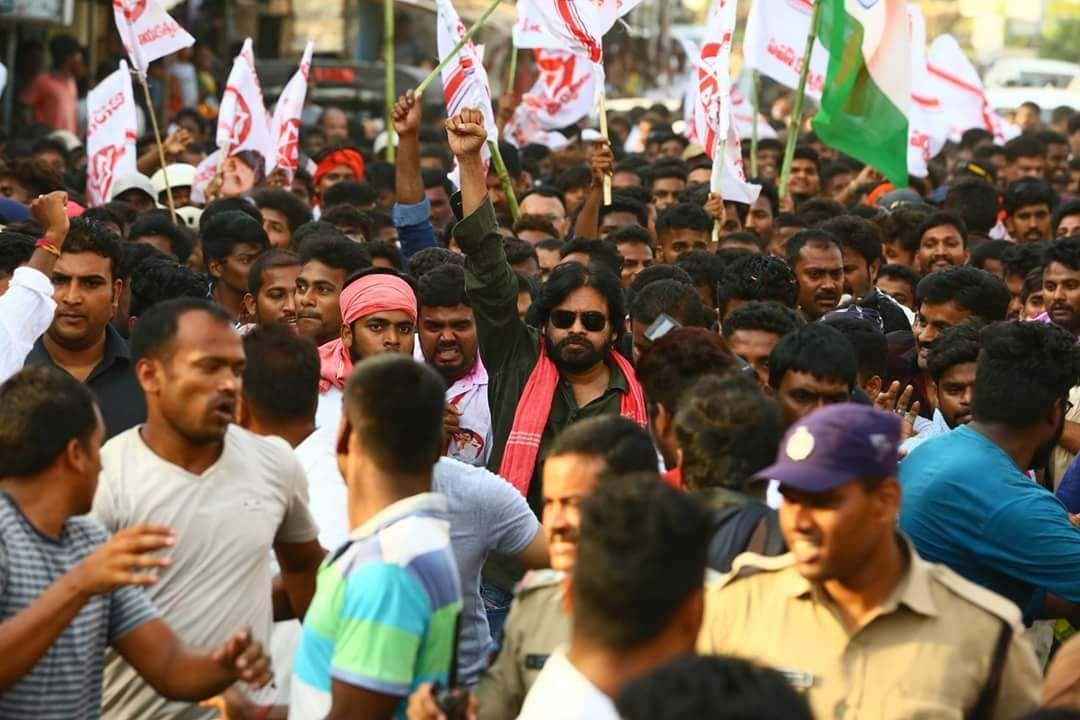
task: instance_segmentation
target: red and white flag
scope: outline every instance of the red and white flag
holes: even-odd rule
[[[744,139],[752,137],[754,118],[752,104],[745,99],[736,87],[732,85],[731,92],[732,107],[737,131],[740,138]],[[774,139],[778,137],[776,131],[759,111],[757,118],[758,132],[758,139]]]
[[[511,122],[507,127],[508,134],[517,145],[521,146],[533,142],[549,145],[567,142],[561,135],[537,140],[537,132],[556,130],[572,125],[592,111],[597,92],[597,77],[590,62],[582,56],[565,50],[534,49],[534,59],[539,75],[532,88],[524,94]]]
[[[743,47],[746,65],[793,89],[797,88],[813,9],[813,0],[754,0],[748,15]],[[806,97],[820,99],[828,66],[829,53],[819,40],[815,39],[805,90]]]
[[[217,176],[222,159],[221,160],[222,153],[220,149],[211,153],[197,166],[195,177],[192,184],[191,199],[197,203],[203,203],[206,201],[205,196],[205,190],[213,179]]]
[[[155,60],[194,44],[196,40],[154,0],[113,0],[114,17],[119,34],[129,58],[141,78],[145,78],[148,65]]]
[[[531,6],[538,24],[561,42],[561,47],[584,56],[596,66],[598,72],[603,73],[603,37],[618,19],[635,8],[642,0],[539,0]]]
[[[92,206],[101,205],[109,201],[114,179],[118,176],[137,172],[136,157],[137,121],[131,76],[127,63],[121,60],[117,71],[111,74],[87,94],[88,127],[87,132],[88,173],[87,182],[87,201]]]
[[[734,117],[734,110],[731,96],[730,59],[736,16],[736,0],[716,0],[710,10],[700,56],[697,62],[697,86],[692,136],[705,147],[706,152],[713,161],[713,188],[719,187],[723,199],[749,204],[756,200],[761,187],[747,183],[742,161],[739,135]]]
[[[514,46],[518,49],[534,49],[538,48],[557,50],[565,47],[565,42],[552,34],[547,28],[535,6],[538,0],[518,0],[516,7],[517,11],[517,16],[512,33]]]
[[[985,95],[981,78],[952,35],[944,34],[936,38],[930,45],[926,63],[929,73],[930,87],[941,101],[949,123],[949,139],[958,143],[964,130],[972,128],[983,128],[994,134],[996,143],[1003,143],[1016,133],[1010,131],[1002,119],[990,105]]]
[[[926,177],[929,173],[928,165],[930,160],[940,152],[948,138],[948,120],[940,97],[931,82],[927,68],[925,47],[926,39],[925,20],[918,5],[910,3],[907,7],[911,36],[911,101],[908,111],[909,132],[908,155],[908,174],[918,177]]]
[[[298,69],[286,85],[277,102],[270,126],[271,135],[276,152],[266,157],[266,170],[268,174],[276,167],[283,168],[290,184],[297,170],[299,159],[299,136],[302,110],[304,106],[308,83],[308,76],[315,42],[308,41]]]
[[[250,150],[258,152],[264,159],[272,155],[276,157],[276,149],[270,133],[269,123],[261,89],[255,70],[251,39],[247,38],[244,43],[240,53],[235,59],[228,79],[219,110],[216,140],[217,146],[223,149],[226,157],[231,156],[241,151]]]

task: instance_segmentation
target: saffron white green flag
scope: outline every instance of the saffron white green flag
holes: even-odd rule
[[[818,0],[821,4],[817,35],[829,53],[829,64],[819,111],[812,122],[814,130],[823,143],[840,150],[872,166],[884,174],[898,187],[907,187],[907,153],[909,130],[907,114],[911,93],[910,34],[905,0]]]

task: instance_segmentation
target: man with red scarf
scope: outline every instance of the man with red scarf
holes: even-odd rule
[[[538,515],[543,505],[539,468],[557,432],[580,419],[618,413],[643,425],[648,421],[643,395],[630,364],[613,349],[625,326],[625,307],[619,278],[604,268],[570,263],[555,268],[534,305],[540,331],[523,322],[517,312],[518,282],[505,253],[494,210],[486,189],[486,172],[480,153],[487,139],[480,111],[467,109],[446,122],[450,147],[458,159],[461,175],[463,220],[455,226],[453,236],[466,255],[466,287],[475,317],[481,357],[488,371],[493,443],[488,466],[518,489]],[[504,590],[510,588],[511,573],[495,573],[489,563],[488,579]]]
[[[365,167],[363,158],[359,151],[348,147],[341,147],[327,152],[318,160],[313,178],[315,193],[312,205],[319,206],[324,192],[334,185],[346,181],[353,181],[360,182],[364,181]]]

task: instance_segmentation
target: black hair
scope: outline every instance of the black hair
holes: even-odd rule
[[[1006,142],[1003,147],[1007,162],[1012,163],[1021,157],[1045,157],[1046,150],[1043,144],[1039,140],[1032,136],[1028,135],[1020,135]]]
[[[228,212],[240,212],[246,214],[258,223],[260,227],[263,225],[264,219],[257,206],[246,198],[240,197],[225,197],[214,200],[205,206],[200,217],[200,236],[205,235],[205,230],[208,225],[218,214]]]
[[[986,323],[1004,320],[1011,300],[1011,295],[1006,285],[995,276],[986,271],[967,266],[952,266],[931,273],[923,278],[916,288],[915,300],[917,310],[925,303],[935,305],[951,302],[955,303]]]
[[[330,223],[319,220],[305,223],[294,230],[291,239],[291,248],[297,252],[302,252],[304,245],[311,239],[318,238],[322,239],[326,238],[352,242],[350,238],[335,226]]]
[[[852,316],[845,316],[845,313],[837,313],[822,319],[830,326],[840,331],[851,343],[856,353],[858,372],[865,378],[876,376],[886,380],[886,363],[888,352],[888,345],[884,332],[877,326],[868,320]]]
[[[121,231],[131,223],[124,216],[115,205],[123,201],[116,201],[113,203],[87,208],[81,217],[98,221],[103,223],[108,222],[114,223]]]
[[[663,483],[655,472],[604,478],[582,504],[580,536],[572,583],[574,635],[611,649],[624,651],[638,648],[661,634],[689,599],[702,591],[711,525],[709,512],[694,498]]]
[[[997,322],[982,330],[972,409],[974,418],[982,422],[999,423],[1018,428],[1030,427],[1043,419],[1053,404],[1066,397],[1072,387],[1080,383],[1080,351],[1072,334],[1058,325],[1035,322]]]
[[[324,210],[339,205],[348,205],[352,206],[371,205],[378,200],[377,192],[367,182],[351,181],[343,181],[332,186],[325,191],[322,198],[322,203]]]
[[[1052,222],[1052,228],[1055,234],[1063,219],[1068,216],[1073,215],[1080,215],[1080,199],[1067,202],[1061,205],[1054,214]]]
[[[961,237],[964,249],[966,249],[968,244],[968,231],[966,225],[959,215],[955,213],[947,211],[936,211],[928,215],[922,222],[915,231],[920,239],[920,246],[922,236],[928,231],[937,227],[944,226],[950,226],[957,230]]]
[[[1043,257],[1044,265],[1048,265],[1052,262],[1056,262],[1071,270],[1080,270],[1080,238],[1073,237],[1051,242],[1047,246]]]
[[[803,145],[801,146],[796,146],[793,156],[793,159],[800,159],[812,161],[820,175],[821,168],[821,162],[819,154],[811,147]]]
[[[107,258],[110,262],[110,270],[113,280],[122,279],[119,272],[122,261],[122,241],[111,231],[97,221],[80,218],[75,218],[70,221],[69,230],[62,248],[63,254],[92,253]]]
[[[262,287],[264,272],[270,269],[286,267],[297,267],[301,266],[300,258],[297,254],[291,251],[279,248],[272,248],[256,257],[250,268],[248,279],[248,289],[252,296],[257,297]]]
[[[635,297],[646,287],[654,282],[662,280],[674,280],[689,286],[693,288],[693,280],[686,270],[676,265],[660,264],[654,264],[640,271],[632,282],[630,288],[630,294]]]
[[[404,261],[400,249],[395,245],[389,242],[382,240],[370,240],[363,245],[366,247],[372,259],[377,258],[383,258],[388,259],[394,269],[400,272],[404,272]]]
[[[991,240],[982,243],[972,249],[969,264],[973,267],[980,269],[986,269],[985,266],[988,260],[996,260],[1001,261],[1003,266],[1008,249],[1014,244],[1005,240]]]
[[[536,195],[542,197],[558,199],[566,208],[565,194],[558,188],[551,185],[540,185],[529,190],[518,199],[519,203],[529,196]]]
[[[637,175],[642,185],[648,176],[648,169],[635,162],[624,159],[613,166],[613,174],[620,173],[629,173]]]
[[[0,231],[0,272],[8,276],[12,275],[17,268],[28,262],[35,249],[35,238],[26,234],[8,231]]]
[[[831,233],[840,240],[842,249],[850,248],[862,256],[868,266],[884,260],[882,248],[882,235],[879,227],[871,221],[850,215],[842,215],[822,223],[819,228]]]
[[[805,228],[809,227],[806,221],[799,214],[784,212],[780,212],[775,215],[775,224],[776,228],[791,227]]]
[[[417,363],[414,358],[392,353],[386,353],[367,358],[356,365],[347,383],[344,394],[345,413],[354,433],[361,438],[365,452],[381,470],[396,474],[416,474],[430,472],[441,453],[443,438],[443,420],[446,386],[436,371],[425,363]]]
[[[302,265],[312,260],[316,260],[332,268],[343,270],[346,278],[358,271],[372,267],[372,256],[369,250],[371,243],[357,243],[347,238],[330,235],[331,236],[310,236],[303,244],[299,252],[300,260]]]
[[[897,242],[904,250],[914,253],[918,251],[920,245],[921,235],[917,231],[922,222],[931,212],[928,208],[913,206],[906,206],[893,211],[884,216],[878,221],[883,233],[885,243]]]
[[[714,314],[705,305],[692,285],[669,279],[651,282],[634,295],[630,308],[630,316],[638,324],[648,326],[662,313],[667,314],[684,326],[707,328],[711,326],[714,320]]]
[[[1012,244],[1005,254],[1004,261],[1005,277],[1026,277],[1030,271],[1045,264],[1045,256],[1050,242],[1041,241],[1040,242],[1020,244]]]
[[[730,338],[737,330],[751,330],[768,332],[781,337],[793,332],[804,326],[806,322],[798,312],[789,307],[770,302],[751,301],[735,309],[723,320],[722,331],[725,338]]]
[[[424,274],[417,282],[417,301],[420,306],[435,307],[455,307],[460,305],[471,306],[470,300],[465,288],[465,271],[463,266],[455,264],[443,264]]]
[[[1029,178],[1025,178],[1012,183],[1006,188],[1003,205],[1007,215],[1011,216],[1025,206],[1045,204],[1049,210],[1053,211],[1057,201],[1056,193],[1046,181]]]
[[[302,225],[312,220],[312,212],[310,206],[290,191],[278,188],[266,188],[255,192],[252,196],[258,209],[268,208],[280,213],[285,217],[290,234]],[[333,190],[332,187],[327,193]]]
[[[987,141],[993,142],[994,138],[993,134],[984,128],[979,127],[967,129],[963,132],[960,139],[960,147],[963,149],[974,149],[980,143]]]
[[[67,62],[72,57],[84,51],[79,43],[73,36],[66,34],[59,34],[50,39],[49,45],[50,55],[54,68],[58,68]]]
[[[604,462],[604,472],[621,474],[656,471],[658,466],[656,450],[648,431],[633,421],[618,415],[604,415],[583,420],[567,426],[557,434],[546,456],[548,458],[574,454],[599,457]]]
[[[718,286],[723,282],[725,269],[723,261],[714,254],[702,249],[682,251],[676,258],[675,265],[685,270],[690,276],[694,286],[708,288],[715,303]]]
[[[644,226],[648,226],[648,211],[644,204],[622,192],[615,192],[612,199],[612,203],[601,207],[600,214],[600,219],[601,223],[607,215],[618,212],[623,212],[630,213],[634,215],[638,225]]]
[[[206,298],[209,288],[205,277],[180,264],[173,258],[166,256],[161,258],[148,258],[139,264],[131,277],[131,300],[129,308],[130,317],[142,317],[149,308],[162,301],[182,297]]]
[[[255,414],[277,422],[314,419],[319,395],[320,358],[314,345],[282,325],[273,324],[255,328],[243,338],[246,363],[243,374],[243,395],[245,403],[250,406]]]
[[[592,181],[592,174],[590,168],[584,165],[575,165],[561,172],[556,179],[555,185],[561,192],[565,193],[571,190],[590,187]]]
[[[560,234],[552,222],[545,217],[539,215],[523,214],[517,220],[513,222],[512,231],[516,237],[525,231],[541,232],[546,234],[547,238],[559,238]]]
[[[537,252],[533,245],[525,241],[516,238],[504,238],[503,243],[507,261],[512,266],[527,262],[531,259],[539,263]]]
[[[655,250],[654,242],[651,235],[647,229],[639,225],[628,225],[612,232],[605,239],[616,246],[626,243],[639,243],[648,246],[651,250]]]
[[[136,323],[129,342],[132,364],[153,356],[169,356],[166,346],[171,345],[178,331],[180,317],[190,312],[204,312],[222,324],[232,327],[234,318],[223,307],[205,297],[183,297],[166,300],[152,305],[141,315]]]
[[[823,185],[828,183],[834,177],[847,173],[857,174],[858,168],[851,160],[841,157],[834,161],[824,163],[821,169],[821,181]]]
[[[685,162],[675,158],[661,162],[656,162],[649,171],[647,184],[650,189],[657,180],[673,178],[681,180],[685,183],[689,171]]]
[[[38,153],[51,151],[60,155],[66,166],[69,161],[69,152],[64,142],[54,137],[46,136],[37,139],[33,144],[31,150],[31,154],[36,156]]]
[[[732,262],[724,272],[724,280],[720,285],[720,293],[717,299],[721,316],[725,314],[730,300],[777,302],[793,309],[799,294],[799,285],[791,268],[782,259],[764,255],[751,255],[739,260]]]
[[[130,228],[128,234],[128,242],[135,243],[139,238],[154,235],[159,235],[168,239],[172,254],[180,263],[186,262],[194,246],[194,240],[178,226],[172,222],[167,213],[152,212],[140,217]]]
[[[809,324],[790,334],[783,336],[774,347],[769,358],[769,384],[774,390],[779,388],[784,375],[789,371],[807,372],[818,378],[841,379],[851,390],[856,386],[858,363],[856,350],[849,340],[838,330],[825,323],[818,322]]]
[[[778,671],[734,657],[684,655],[636,679],[625,687],[617,700],[618,715],[625,720],[695,720],[702,717],[717,720],[814,720],[806,698],[795,690],[787,679]]]
[[[248,214],[236,211],[226,211],[213,216],[209,223],[201,223],[200,228],[204,257],[208,264],[212,261],[222,261],[232,253],[235,247],[241,244],[247,244],[258,247],[260,252],[269,248],[269,239],[261,223],[256,221]]]
[[[951,367],[959,364],[977,362],[980,349],[980,325],[976,322],[966,321],[943,331],[933,344],[927,358],[927,372],[936,384]]]
[[[0,385],[0,477],[23,478],[42,472],[54,463],[73,439],[87,444],[98,423],[94,396],[86,385],[78,381],[66,372],[51,366],[27,366]]]
[[[701,207],[688,203],[680,203],[663,210],[658,216],[656,222],[656,233],[658,237],[666,232],[686,229],[707,232],[711,232],[714,224],[713,218]]]
[[[806,223],[808,227],[815,227],[827,221],[844,215],[846,211],[843,205],[833,199],[824,197],[813,197],[808,199],[799,206],[798,214]]]
[[[443,265],[450,264],[464,266],[465,262],[464,256],[441,247],[429,247],[419,251],[410,257],[407,263],[407,273],[418,281],[429,272]]]
[[[346,233],[346,228],[358,228],[363,237],[362,242],[374,241],[374,230],[372,220],[367,213],[350,204],[339,204],[328,208],[321,214],[320,221],[332,224],[342,232]]]
[[[977,178],[966,178],[950,187],[945,199],[944,208],[957,213],[961,216],[971,232],[985,235],[996,225],[1000,206],[999,194],[997,189],[987,181]]]
[[[760,194],[768,200],[771,211],[774,218],[778,216],[780,212],[780,203],[778,190],[775,185],[771,182],[762,178],[753,178],[750,182],[759,185],[761,189]]]
[[[1044,270],[1041,266],[1030,271],[1024,280],[1020,295],[1020,299],[1022,303],[1027,303],[1032,294],[1042,292],[1043,290],[1043,280]]]
[[[766,244],[765,240],[753,232],[747,231],[735,231],[719,237],[718,244],[720,248],[739,246],[737,247],[744,247],[751,246],[755,248],[759,251],[764,250]]]
[[[818,228],[811,228],[798,231],[792,235],[786,246],[786,261],[789,267],[794,270],[799,260],[802,249],[808,245],[817,247],[832,245],[842,251],[840,240],[832,233],[826,230]]]
[[[621,273],[623,260],[615,245],[607,240],[590,240],[582,238],[576,238],[564,244],[560,250],[560,257],[564,258],[573,253],[583,253],[588,255],[590,264],[596,263],[601,265],[617,276]]]
[[[660,404],[672,415],[678,410],[681,398],[686,388],[699,378],[708,375],[729,375],[741,371],[738,362],[720,335],[702,327],[683,327],[671,331],[651,344],[642,354],[637,363],[636,373],[651,410]]]
[[[604,265],[593,263],[588,266],[572,262],[556,266],[544,284],[532,307],[532,316],[541,328],[546,327],[551,312],[573,292],[584,287],[590,287],[597,291],[606,300],[609,324],[612,330],[613,338],[617,340],[625,330],[625,304],[622,290],[618,275],[614,274]]]

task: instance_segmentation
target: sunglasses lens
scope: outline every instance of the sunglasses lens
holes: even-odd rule
[[[559,329],[567,329],[573,326],[576,317],[576,313],[563,310],[555,310],[551,312],[550,319],[553,326]]]
[[[603,314],[596,312],[586,312],[582,314],[582,323],[586,330],[590,332],[598,332],[604,329],[606,325],[606,319]]]

